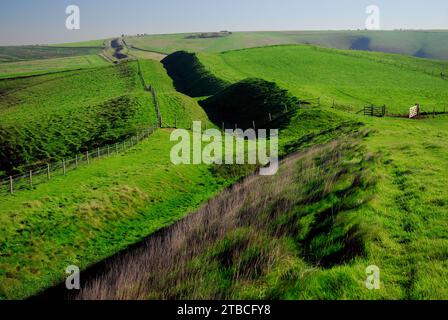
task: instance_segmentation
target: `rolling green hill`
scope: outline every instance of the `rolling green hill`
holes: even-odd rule
[[[366,50],[401,54],[426,58],[439,59],[448,59],[448,32],[444,31],[287,31],[267,32],[235,32],[228,36],[211,38],[193,38],[194,34],[184,34],[154,35],[134,37],[126,37],[127,43],[138,48],[159,52],[170,53],[181,50],[186,50],[196,52],[219,52],[238,49],[283,44],[312,44],[339,49]]]
[[[204,122],[208,122],[207,116],[196,100],[186,95],[179,92],[174,88],[173,81],[168,75],[161,62],[153,60],[141,60],[140,63],[143,76],[147,86],[151,85],[155,90],[157,97],[159,109],[163,120],[164,126],[173,127],[177,124],[177,128],[190,128],[193,120],[200,120]]]
[[[83,269],[112,255],[141,240],[148,235],[176,221],[211,197],[219,190],[227,186],[238,177],[224,177],[215,176],[207,166],[174,166],[170,160],[170,150],[174,143],[169,140],[170,132],[166,130],[159,130],[147,140],[124,153],[113,157],[96,161],[92,164],[67,173],[67,176],[53,178],[50,182],[36,186],[33,190],[22,191],[12,196],[2,196],[0,203],[0,299],[22,299],[38,293],[42,290],[58,283],[64,279],[66,266],[75,264]]]
[[[73,155],[85,150],[122,139],[133,133],[140,126],[148,126],[156,122],[155,110],[149,93],[144,91],[138,76],[137,62],[80,71],[71,71],[34,77],[0,80],[0,121],[1,171],[11,174],[19,171],[25,166]]]
[[[75,47],[41,46],[4,46],[0,48],[0,63],[24,61],[44,59],[61,58],[66,57],[88,55],[99,54],[103,46],[93,47]]]
[[[419,68],[438,69],[440,64],[427,59],[423,63],[420,59],[405,57],[400,65],[398,56],[385,55],[384,62],[377,61],[381,54],[375,53],[363,53],[359,55],[353,55],[351,51],[342,51],[302,45],[286,45],[233,51],[217,54],[211,54],[201,53],[197,55],[206,71],[210,72],[219,78],[231,83],[250,77],[256,77],[275,82],[301,99],[316,97],[321,97],[324,104],[331,107],[334,101],[338,105],[352,111],[358,111],[365,105],[386,105],[389,113],[394,114],[407,114],[410,107],[419,102],[424,110],[431,111],[435,108],[441,112],[448,104],[448,81],[441,78],[439,74],[430,74],[422,72]]]
[[[43,59],[14,62],[0,64],[0,79],[7,78],[12,78],[36,75],[70,70],[74,70],[99,67],[108,65],[110,63],[98,55],[82,55],[78,56],[59,58]]]
[[[263,179],[252,177],[221,195],[183,223],[174,246],[158,248],[163,266],[120,283],[119,298],[280,299],[441,299],[447,297],[446,271],[448,198],[445,187],[448,176],[448,116],[415,120],[399,118],[372,118],[353,113],[366,104],[386,104],[390,113],[405,114],[415,102],[421,103],[424,110],[442,109],[448,100],[448,82],[437,74],[448,65],[444,62],[388,54],[334,50],[304,45],[275,46],[217,53],[228,49],[294,41],[310,42],[317,35],[328,46],[366,44],[349,37],[369,35],[369,50],[380,44],[396,45],[392,33],[306,33],[238,33],[218,38],[195,38],[178,35],[126,38],[127,42],[147,50],[170,52],[179,48],[202,52],[198,54],[178,52],[160,62],[152,60],[0,81],[0,138],[2,171],[17,172],[30,163],[61,158],[100,144],[114,142],[131,134],[140,126],[154,123],[157,117],[150,93],[143,84],[152,85],[157,95],[161,114],[168,126],[187,127],[192,120],[207,120],[206,110],[215,122],[222,119],[221,109],[230,122],[265,118],[265,114],[301,99],[321,97],[321,104],[290,109],[280,133],[281,156],[297,153],[283,164],[280,175]],[[174,166],[169,159],[171,145],[168,129],[163,129],[127,152],[72,171],[65,176],[0,199],[0,299],[27,297],[62,280],[66,265],[76,264],[84,269],[176,221],[237,180],[246,168],[219,166]],[[406,36],[399,50],[415,51],[426,40],[424,54],[437,51],[430,48],[446,33],[402,33]],[[365,288],[366,268],[377,264],[381,270],[382,290],[372,291]],[[140,265],[132,260],[119,260],[120,266],[111,271],[149,270],[151,263]],[[114,289],[113,281],[102,284]],[[194,220],[204,214],[207,220]],[[99,283],[108,279],[100,274]]]
[[[353,120],[363,120],[364,126],[345,126],[346,131],[336,129],[327,144],[321,133],[305,135],[301,142],[307,141],[315,147],[294,155],[283,162],[277,175],[269,177],[253,176],[221,194],[195,213],[123,256],[110,262],[106,271],[93,278],[79,295],[80,299],[325,299],[333,300],[369,299],[444,299],[448,297],[446,275],[448,197],[444,189],[448,173],[446,162],[448,158],[448,117],[418,121],[392,118],[376,119],[352,115]],[[366,289],[366,269],[370,266],[379,266],[381,286],[379,290]],[[307,125],[299,116],[295,126]]]

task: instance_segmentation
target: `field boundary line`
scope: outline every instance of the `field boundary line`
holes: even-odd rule
[[[3,194],[12,194],[22,190],[31,190],[35,186],[49,181],[55,176],[65,176],[67,172],[72,171],[84,165],[88,165],[97,160],[120,154],[130,149],[151,136],[159,127],[153,125],[152,126],[138,130],[136,134],[120,142],[113,144],[105,145],[73,156],[69,159],[65,158],[59,161],[48,162],[44,165],[40,164],[28,167],[33,169],[24,170],[23,173],[10,176],[5,179],[0,179],[0,196]]]

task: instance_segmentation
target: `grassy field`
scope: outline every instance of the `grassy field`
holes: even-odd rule
[[[141,60],[140,62],[144,78],[147,85],[151,85],[154,87],[157,97],[159,105],[159,109],[165,126],[174,127],[177,121],[177,127],[182,128],[189,128],[193,120],[199,120],[204,122],[208,121],[207,115],[199,105],[196,100],[175,90],[172,79],[168,75],[162,64],[158,61],[152,60]]]
[[[447,159],[448,116],[415,120],[396,118],[370,118],[330,108],[330,98],[326,97],[321,108],[301,108],[280,135],[282,155],[315,146],[312,150],[298,155],[281,168],[281,174],[265,181],[253,178],[218,197],[195,215],[165,232],[168,240],[175,234],[176,246],[168,244],[161,248],[149,242],[137,257],[130,251],[128,259],[118,260],[113,271],[93,280],[79,298],[112,298],[151,299],[155,298],[244,299],[444,299],[448,297],[446,275],[446,237],[448,198],[443,189],[448,177]],[[299,97],[315,94],[324,97],[328,88],[339,85],[351,93],[347,104],[371,94],[374,79],[379,83],[377,89],[399,100],[411,99],[415,92],[431,98],[434,103],[441,104],[446,100],[443,89],[431,90],[431,86],[446,86],[445,81],[409,68],[417,67],[422,61],[392,56],[389,63],[380,63],[371,57],[354,57],[345,53],[299,46],[287,46],[229,52],[221,55],[200,54],[199,58],[206,65],[206,70],[230,83],[255,76],[276,82]],[[377,264],[381,271],[381,289],[372,291],[365,288],[366,267]],[[123,287],[115,279],[124,279],[133,275],[135,269],[148,271],[139,274],[135,284],[146,284],[133,291],[134,285]],[[205,232],[209,236],[195,240],[195,247],[188,240],[198,232]],[[224,101],[231,86],[211,99]],[[366,84],[361,72],[365,68],[373,81]],[[242,116],[259,111],[241,109]],[[151,261],[164,261],[161,269]],[[396,63],[407,63],[406,67],[396,67]],[[342,140],[325,144],[337,138]],[[333,89],[334,98],[339,90]],[[231,206],[231,211],[221,209]],[[404,112],[404,107],[396,112]]]
[[[107,41],[110,41],[110,39],[105,39],[103,40],[94,40],[79,42],[74,42],[61,44],[49,45],[52,47],[71,48],[79,48],[79,47],[83,48],[87,48],[91,47],[96,48],[100,48],[104,46]]]
[[[418,121],[395,119],[372,120],[367,123],[376,131],[364,142],[369,151],[379,153],[382,159],[375,173],[380,179],[372,205],[371,218],[383,227],[383,241],[379,243],[372,243],[371,251],[372,261],[382,268],[385,279],[384,289],[388,291],[391,298],[412,299],[447,299],[447,265],[446,256],[448,245],[446,234],[448,223],[448,195],[445,187],[448,176],[447,162],[448,158],[448,116]]]
[[[128,52],[130,55],[138,59],[147,60],[152,60],[159,61],[163,60],[166,56],[165,54],[161,54],[161,53],[147,51],[134,49],[129,49]]]
[[[209,198],[232,181],[231,177],[221,178],[213,175],[208,166],[174,166],[170,160],[170,148],[174,143],[169,141],[170,131],[160,130],[147,140],[124,154],[97,161],[90,165],[68,173],[66,177],[55,178],[51,182],[37,186],[34,190],[20,192],[13,196],[3,197],[0,202],[0,242],[1,246],[0,265],[0,299],[24,298],[63,280],[66,266],[74,264],[84,268],[109,256],[140,240],[149,234],[177,220]]]
[[[365,105],[386,105],[389,112],[393,114],[407,114],[410,107],[419,102],[424,110],[431,111],[435,108],[441,111],[448,106],[448,81],[419,71],[411,70],[408,65],[415,61],[415,66],[419,66],[423,62],[416,58],[405,58],[404,62],[408,67],[378,62],[368,56],[379,57],[378,53],[364,53],[358,56],[352,56],[350,52],[319,48],[311,46],[294,45],[292,46],[279,46],[233,51],[220,54],[211,54],[199,53],[198,57],[208,71],[220,78],[229,82],[235,82],[250,77],[256,77],[275,82],[301,99],[313,97],[321,97],[324,104],[331,106],[334,100],[338,104],[352,111],[358,111]],[[437,68],[440,62],[433,62],[433,69]],[[425,65],[431,65],[430,60],[424,60]]]
[[[196,52],[209,52],[214,53],[231,50],[282,44],[312,44],[339,49],[355,49],[394,53],[398,53],[413,56],[436,59],[448,59],[448,32],[444,31],[288,31],[266,32],[234,32],[231,36],[215,38],[191,39],[192,34],[151,35],[142,37],[126,37],[127,43],[138,48],[159,52],[170,53],[180,50],[186,50]]]
[[[331,135],[314,134],[310,129],[291,150],[302,150],[311,144],[313,148],[285,160],[276,176],[268,177],[254,176],[215,198],[197,212],[135,250],[130,250],[126,256],[111,263],[108,271],[93,279],[79,294],[79,299],[380,299],[447,299],[446,258],[448,245],[446,237],[448,200],[444,187],[448,175],[447,160],[448,117],[418,121],[392,118],[374,119],[354,115],[350,117],[354,126],[335,129]],[[365,285],[367,266],[375,265],[380,268],[381,290],[368,290]],[[346,118],[346,114],[335,111],[336,119]],[[310,125],[295,121],[291,128]]]
[[[24,61],[44,59],[61,58],[66,57],[88,55],[92,55],[99,54],[101,50],[102,46],[94,47],[69,47],[47,46],[7,46],[5,47],[0,47],[0,63]]]
[[[137,62],[80,71],[67,72],[20,79],[0,80],[0,90],[2,97],[0,104],[0,145],[2,146],[0,171],[11,173],[19,171],[23,166],[70,156],[90,148],[122,139],[133,133],[140,126],[148,126],[156,122],[155,110],[149,93],[144,91],[138,76]]]
[[[79,56],[60,58],[45,59],[14,62],[0,64],[0,79],[20,77],[51,73],[65,71],[99,67],[108,65],[109,63],[98,55],[87,55],[83,56]]]
[[[139,261],[131,251],[129,261],[119,260],[120,280],[139,269],[138,277],[125,281],[125,286],[116,291],[116,274],[103,274],[80,294],[83,298],[292,299],[447,299],[447,257],[448,196],[444,190],[448,176],[448,116],[412,120],[401,118],[372,118],[354,114],[365,104],[387,105],[390,113],[405,114],[416,101],[427,111],[448,107],[448,82],[437,76],[437,71],[447,67],[446,62],[387,54],[335,50],[302,45],[279,46],[213,53],[243,46],[255,46],[302,38],[310,40],[317,35],[327,46],[354,45],[351,36],[372,36],[368,46],[394,45],[393,35],[405,34],[400,50],[420,50],[418,41],[426,43],[424,53],[435,51],[427,37],[443,37],[446,33],[331,33],[284,33],[235,33],[228,37],[205,39],[184,39],[186,35],[155,36],[127,38],[127,42],[143,49],[168,52],[181,48],[202,52],[196,55],[180,52],[164,59],[143,60],[111,66],[0,81],[0,138],[2,171],[11,173],[31,163],[60,158],[95,146],[124,138],[140,126],[154,123],[157,118],[150,92],[143,90],[143,81],[154,86],[165,126],[188,127],[192,120],[209,121],[198,100],[210,114],[224,112],[232,121],[267,118],[263,114],[298,99],[321,97],[321,105],[304,105],[290,109],[280,135],[281,156],[298,153],[285,161],[279,174],[273,177],[253,177],[218,196],[180,224],[174,225],[164,233],[169,241],[148,247]],[[126,153],[101,160],[35,187],[0,199],[0,299],[27,297],[62,280],[66,266],[75,264],[83,269],[175,222],[235,181],[243,172],[224,166],[173,166],[170,161],[169,129],[163,129]],[[376,264],[381,270],[381,290],[370,291],[365,288],[365,268]],[[94,285],[101,284],[104,292]]]

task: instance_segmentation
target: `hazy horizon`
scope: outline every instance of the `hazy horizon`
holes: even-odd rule
[[[51,0],[41,0],[37,3],[31,0],[16,0],[2,4],[0,15],[0,45],[25,45],[66,43],[110,38],[123,34],[148,34],[152,35],[206,32],[225,30],[236,32],[287,31],[353,31],[365,29],[366,9],[368,5],[376,5],[380,8],[381,30],[390,31],[402,29],[412,31],[448,31],[448,2],[440,0],[430,0],[410,3],[403,0],[388,1],[384,0],[343,0],[339,1],[323,0],[309,1],[287,0],[246,0],[242,1],[232,0],[224,2],[216,0],[191,0],[187,2],[180,0],[153,1],[135,0],[125,4],[117,0],[75,1],[63,0],[56,3]],[[66,7],[73,4],[80,7],[81,30],[66,30],[65,21],[68,15],[65,11]]]

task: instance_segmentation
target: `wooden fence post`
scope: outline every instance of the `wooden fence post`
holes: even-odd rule
[[[107,149],[107,155],[109,158],[110,154],[110,147],[108,144]]]
[[[65,158],[62,162],[63,171],[63,175],[66,175],[66,167]]]
[[[9,178],[9,190],[12,195],[14,193],[13,184],[13,178],[11,175]]]
[[[87,164],[90,164],[89,153],[89,151],[87,151],[86,154]]]
[[[75,168],[78,168],[78,155],[76,155],[75,158]]]
[[[50,172],[50,164],[47,164],[47,179],[50,180],[51,179]]]
[[[30,186],[33,186],[33,177],[32,170],[30,170],[29,173],[29,182]]]
[[[98,147],[97,149],[98,159],[102,158],[101,157],[100,152],[100,148]]]

